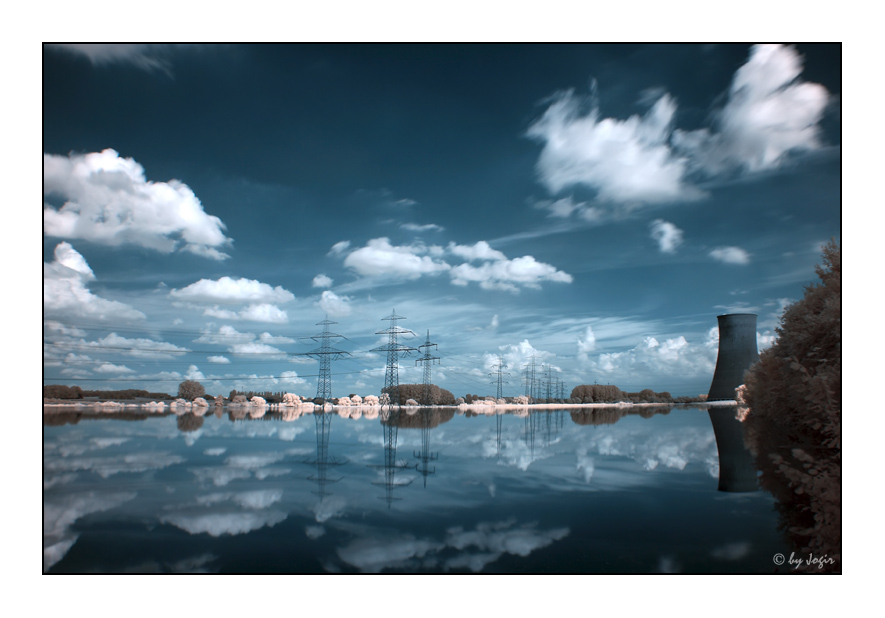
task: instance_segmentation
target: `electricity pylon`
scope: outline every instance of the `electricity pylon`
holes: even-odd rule
[[[426,342],[417,349],[424,350],[424,355],[415,361],[417,366],[418,363],[423,363],[424,372],[423,379],[423,384],[424,390],[422,403],[426,406],[433,405],[431,389],[431,366],[434,364],[439,364],[439,357],[431,356],[431,349],[437,347],[437,344],[431,343],[428,328]]]
[[[391,322],[391,326],[375,333],[388,335],[388,344],[375,348],[371,351],[386,352],[387,356],[384,391],[388,393],[391,406],[400,406],[400,399],[398,373],[398,358],[418,350],[407,345],[398,343],[398,335],[416,335],[413,331],[406,329],[397,326],[397,321],[405,318],[396,314],[394,309],[392,314],[382,319]]]
[[[537,394],[536,383],[536,366],[535,357],[534,353],[531,357],[530,362],[524,366],[525,371],[524,380],[526,386],[525,393],[531,400],[535,399]]]
[[[316,324],[323,326],[323,332],[313,336],[305,337],[301,339],[311,339],[320,343],[320,347],[300,355],[318,359],[320,364],[318,377],[316,398],[321,399],[324,404],[327,400],[331,399],[331,360],[337,360],[343,356],[351,356],[349,352],[333,348],[330,344],[330,340],[334,338],[347,339],[342,335],[330,332],[328,327],[336,322],[326,319]]]
[[[496,376],[496,380],[491,383],[497,385],[496,397],[497,401],[503,398],[503,384],[508,383],[504,378],[505,376],[509,377],[511,375],[502,371],[508,367],[503,363],[503,359],[499,356],[497,364],[493,367],[495,371],[488,374],[491,376]]]

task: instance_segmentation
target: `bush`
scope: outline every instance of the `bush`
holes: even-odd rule
[[[449,391],[432,384],[430,386],[431,402],[424,402],[424,384],[400,384],[399,389],[400,401],[404,402],[408,399],[412,399],[426,405],[453,405],[455,401],[454,395]],[[387,394],[390,389],[384,388],[381,393]]]
[[[788,531],[799,553],[811,553],[816,557],[827,555],[837,561],[828,568],[841,571],[841,250],[832,239],[823,250],[823,266],[815,267],[822,284],[808,286],[802,299],[787,308],[782,317],[775,343],[761,354],[758,362],[747,371],[742,396],[746,407],[747,442],[756,457],[757,466],[762,472],[759,483],[778,500],[782,526]]]
[[[205,388],[198,382],[191,380],[187,380],[179,384],[178,397],[190,401],[194,399],[205,395]]]

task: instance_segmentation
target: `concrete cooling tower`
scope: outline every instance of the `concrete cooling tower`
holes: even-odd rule
[[[719,327],[719,346],[717,362],[712,383],[708,395],[708,401],[727,400],[735,400],[735,389],[743,383],[744,372],[758,360],[756,337],[756,314],[727,314],[717,316]]]

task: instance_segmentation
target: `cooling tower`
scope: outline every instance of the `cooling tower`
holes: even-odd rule
[[[727,314],[717,316],[719,327],[719,346],[717,362],[712,383],[708,395],[708,401],[735,400],[735,389],[743,383],[744,372],[758,360],[756,337],[756,314]]]

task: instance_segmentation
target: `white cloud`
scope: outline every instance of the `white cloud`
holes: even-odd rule
[[[100,66],[108,64],[130,64],[147,71],[158,70],[168,73],[169,69],[167,61],[163,58],[169,46],[164,44],[124,43],[106,44],[108,43],[94,44],[71,43],[51,44],[47,43],[45,46],[87,58],[93,65]]]
[[[319,274],[314,277],[312,283],[312,287],[328,288],[332,286],[333,282],[331,278],[324,274]]]
[[[98,373],[110,373],[115,374],[130,373],[134,373],[134,370],[122,365],[115,365],[111,363],[103,363],[93,370]]]
[[[479,241],[473,245],[459,245],[452,242],[446,247],[417,244],[398,246],[391,245],[388,238],[371,239],[367,245],[352,252],[345,258],[344,264],[359,274],[370,277],[389,277],[413,280],[425,275],[434,275],[448,271],[453,284],[463,286],[473,282],[488,290],[504,290],[516,293],[523,287],[538,289],[543,281],[550,281],[571,283],[572,276],[548,264],[540,262],[530,255],[509,259],[501,252],[492,248],[487,241]],[[441,258],[445,255],[454,256],[468,261],[454,266]],[[480,262],[476,266],[469,262]]]
[[[558,95],[542,117],[529,127],[526,135],[544,143],[537,167],[541,180],[553,194],[572,186],[582,185],[596,189],[599,202],[658,203],[697,198],[701,194],[683,181],[687,166],[686,160],[671,149],[668,142],[676,106],[675,101],[668,95],[661,96],[644,117],[633,116],[625,120],[601,117],[595,105],[584,115],[581,109],[582,103],[572,90]]]
[[[714,371],[717,350],[716,343],[709,339],[699,344],[691,344],[682,336],[666,339],[661,343],[653,336],[649,336],[633,348],[622,352],[603,353],[594,358],[586,355],[581,359],[587,368],[607,376],[629,376],[633,381],[645,379],[641,376],[670,376],[682,378],[711,375]]]
[[[684,152],[691,156],[696,166],[709,174],[716,174],[736,168],[753,172],[777,167],[792,150],[815,150],[821,146],[819,124],[830,96],[822,85],[799,81],[802,70],[802,58],[793,48],[779,45],[757,45],[751,49],[748,61],[735,73],[728,95],[727,103],[717,114],[715,132],[705,129],[688,132],[675,131],[673,138],[674,144]]]
[[[108,351],[138,358],[167,359],[179,356],[189,351],[189,349],[165,342],[156,341],[145,338],[128,338],[120,336],[112,332],[107,336],[96,341],[86,342],[81,342],[82,346],[94,349],[98,351]]]
[[[211,356],[207,358],[207,362],[218,364],[228,364],[231,362],[228,358],[218,355],[220,356]]]
[[[533,207],[548,211],[548,216],[558,218],[569,218],[573,214],[589,222],[597,222],[601,220],[604,214],[603,210],[597,207],[590,205],[585,202],[575,202],[571,196],[555,200],[542,200],[535,203]]]
[[[233,279],[225,275],[217,280],[202,279],[181,289],[174,289],[169,292],[169,296],[178,300],[201,303],[210,303],[231,304],[248,302],[257,304],[264,303],[286,303],[295,299],[294,295],[280,286],[273,287],[268,284],[245,278]]]
[[[340,255],[347,251],[351,244],[350,240],[344,240],[336,243],[332,246],[329,252],[329,255]]]
[[[433,231],[443,231],[445,228],[436,224],[429,224],[421,225],[413,223],[403,223],[400,227],[405,230],[414,232],[419,233]]]
[[[403,246],[395,246],[391,245],[388,238],[383,237],[369,240],[367,245],[352,252],[345,258],[344,265],[361,275],[370,276],[395,276],[415,279],[425,274],[434,274],[451,269],[450,265],[442,261],[437,261],[426,255],[427,249],[421,245]]]
[[[819,124],[831,95],[821,85],[801,81],[802,59],[793,48],[777,45],[757,45],[752,48],[747,62],[735,72],[724,106],[715,113],[713,126],[689,131],[673,128],[677,107],[675,100],[660,88],[643,91],[640,103],[649,104],[657,97],[646,114],[625,119],[603,118],[594,99],[582,100],[571,90],[557,94],[543,115],[528,128],[527,136],[543,143],[537,169],[541,182],[555,195],[570,187],[583,186],[596,190],[596,206],[590,207],[567,198],[537,204],[556,217],[582,216],[594,220],[603,214],[598,205],[608,203],[630,207],[642,205],[696,199],[705,195],[690,180],[695,173],[712,177],[735,172],[752,172],[777,168],[794,151],[811,151],[821,147]]]
[[[559,270],[548,264],[536,261],[534,257],[529,255],[509,260],[504,259],[475,266],[465,263],[455,267],[451,271],[452,283],[456,285],[466,285],[471,282],[478,282],[481,288],[491,290],[503,290],[513,292],[519,292],[519,286],[538,289],[542,281],[550,281],[566,283],[571,283],[573,279],[571,275]]]
[[[584,335],[579,337],[577,341],[578,355],[578,359],[585,362],[589,357],[589,353],[594,351],[596,346],[596,338],[592,328],[589,324],[585,330]]]
[[[750,260],[749,254],[744,250],[738,247],[727,246],[725,247],[719,247],[710,251],[709,254],[714,259],[721,261],[725,263],[743,265],[749,264]]]
[[[656,219],[650,224],[651,236],[658,244],[659,248],[662,253],[675,253],[676,249],[683,243],[683,231],[672,223],[660,219]]]
[[[280,324],[288,322],[288,315],[286,311],[281,309],[275,305],[267,303],[253,304],[248,306],[237,314],[239,319],[249,321]]]
[[[317,303],[322,310],[329,316],[338,318],[350,316],[352,310],[350,303],[350,298],[346,296],[340,297],[331,291],[327,290],[322,293],[321,299]]]
[[[218,250],[233,242],[224,234],[225,224],[217,217],[208,215],[192,190],[180,181],[158,182],[146,180],[143,167],[131,158],[122,158],[111,148],[101,152],[67,156],[44,154],[44,197],[60,197],[66,201],[59,210],[46,202],[43,213],[44,233],[49,236],[72,239],[81,239],[112,246],[131,244],[170,254],[177,249],[219,260],[230,257]]]
[[[220,345],[229,345],[252,342],[257,336],[253,333],[242,333],[238,331],[233,327],[228,325],[224,325],[218,328],[217,334],[208,331],[203,332],[200,337],[194,340],[195,343],[202,343]]]
[[[66,242],[61,242],[55,249],[53,263],[43,263],[43,305],[45,317],[69,318],[87,318],[91,320],[108,321],[122,320],[129,321],[147,319],[143,313],[126,304],[102,298],[94,294],[87,288],[86,283],[95,279],[95,275],[81,254]]]
[[[480,241],[471,246],[467,245],[458,245],[454,243],[450,243],[447,248],[448,252],[469,261],[477,261],[479,260],[488,261],[492,260],[497,261],[506,260],[507,258],[502,252],[492,249],[487,241]]]

